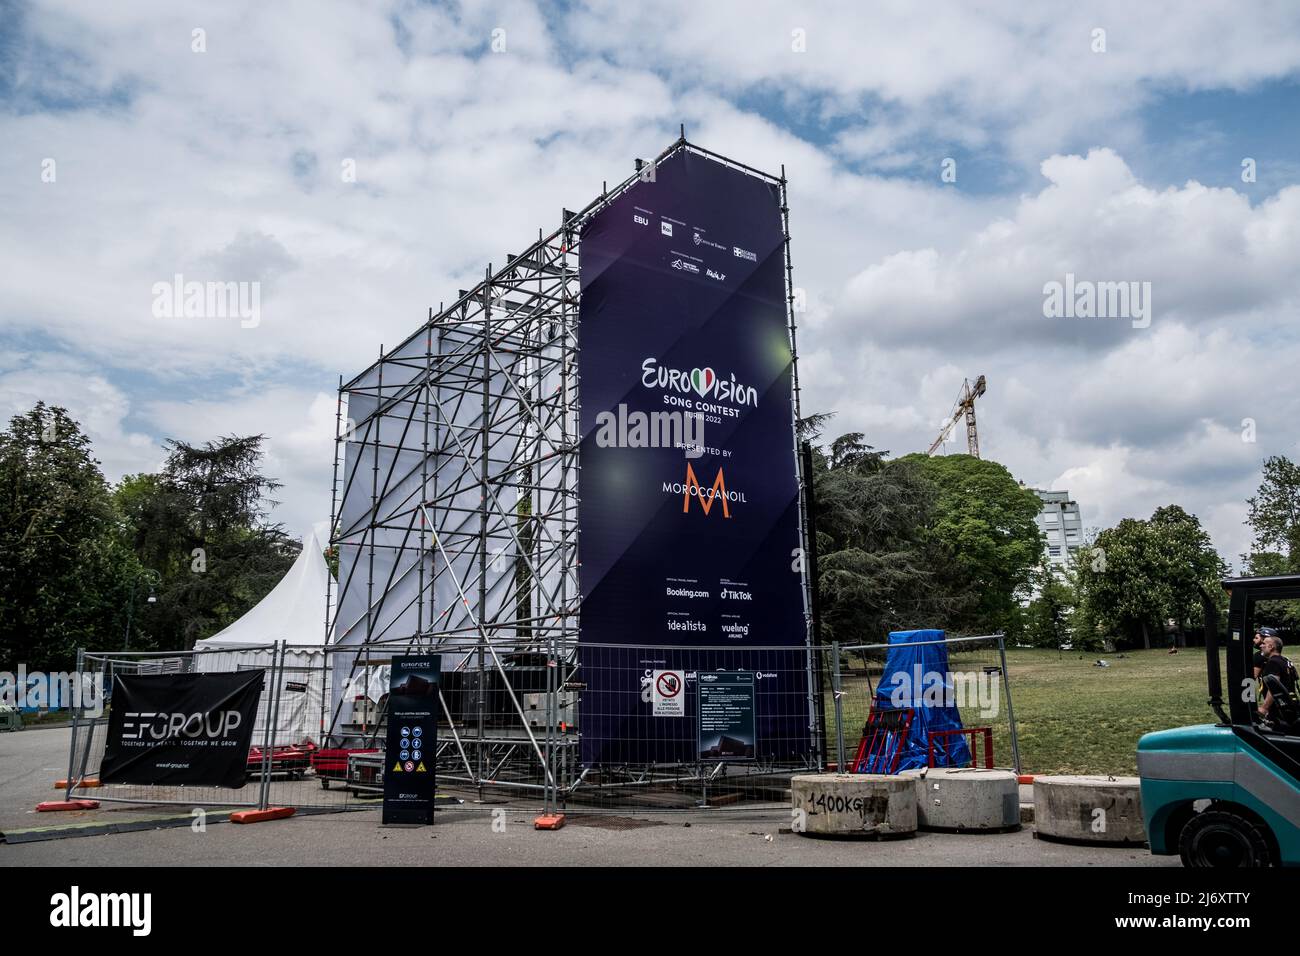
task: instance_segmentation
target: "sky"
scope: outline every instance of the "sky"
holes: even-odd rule
[[[160,467],[167,437],[196,442],[234,433],[267,435],[266,472],[283,482],[272,516],[298,535],[329,524],[337,386],[408,335],[434,308],[597,194],[678,137],[788,177],[795,282],[808,302],[798,317],[803,411],[835,412],[828,434],[856,431],[895,456],[928,448],[967,377],[988,377],[977,406],[981,451],[1030,486],[1070,491],[1088,527],[1103,528],[1174,502],[1198,516],[1228,561],[1249,549],[1246,506],[1267,455],[1300,455],[1300,324],[1300,7],[1293,3],[849,3],[722,2],[418,3],[405,0],[99,4],[0,0],[0,416],[23,412],[39,400],[64,406],[85,427],[108,479]],[[258,284],[257,317],[172,315],[160,302],[176,279]],[[1072,282],[1137,284],[1128,312],[1103,318],[1052,313],[1046,288]]]

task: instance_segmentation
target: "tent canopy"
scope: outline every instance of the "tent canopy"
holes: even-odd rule
[[[279,640],[295,646],[323,646],[326,641],[324,618],[328,592],[333,605],[333,592],[330,586],[330,574],[318,539],[313,532],[304,542],[300,555],[279,583],[256,605],[240,618],[218,633],[196,643],[196,650],[236,650],[242,648],[265,647]]]
[[[271,670],[280,667],[279,708],[272,710],[276,695],[266,692],[260,698],[253,737],[259,742],[273,716],[272,742],[278,746],[321,739],[326,721],[326,702],[330,698],[329,675],[325,662],[325,637],[324,614],[328,592],[332,595],[329,573],[318,538],[313,532],[304,542],[301,553],[280,582],[254,607],[222,631],[196,643],[196,650],[206,652],[196,656],[195,670],[201,673],[218,673],[254,669]],[[276,655],[270,645],[281,641],[287,645],[284,655]]]

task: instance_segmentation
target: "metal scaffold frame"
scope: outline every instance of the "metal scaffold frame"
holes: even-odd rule
[[[580,234],[585,223],[674,154],[687,149],[779,185],[785,244],[787,310],[793,355],[795,292],[790,262],[786,181],[687,143],[683,137],[578,212],[561,211],[561,225],[497,268],[489,265],[481,282],[435,312],[412,335],[349,381],[340,380],[330,542],[339,558],[337,608],[325,616],[336,687],[395,654],[441,652],[444,671],[464,674],[460,706],[441,700],[453,733],[439,747],[457,760],[462,785],[540,789],[547,810],[584,782],[575,738],[565,733],[564,695],[577,661],[580,610],[578,502],[580,378],[579,311]],[[532,705],[542,701],[543,719],[531,719],[510,675],[520,659],[545,664],[544,689],[531,683]],[[497,705],[518,719],[516,728],[505,733],[489,712],[489,682],[497,682]],[[340,690],[328,723],[331,738],[342,738]],[[801,494],[800,529],[806,547],[806,517]],[[798,417],[797,355],[792,411]],[[805,616],[811,615],[805,579]]]

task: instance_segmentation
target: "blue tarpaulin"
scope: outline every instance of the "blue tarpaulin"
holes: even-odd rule
[[[876,691],[874,706],[880,710],[910,708],[914,711],[908,739],[902,750],[898,771],[928,766],[928,741],[930,732],[961,729],[963,725],[955,702],[953,680],[949,667],[947,645],[942,643],[946,632],[935,629],[890,632],[886,664]],[[941,766],[966,764],[972,760],[965,736],[955,736],[946,740],[946,752],[936,752],[936,764]],[[880,772],[876,768],[866,767],[871,772]]]

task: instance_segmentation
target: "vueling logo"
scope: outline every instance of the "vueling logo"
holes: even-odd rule
[[[747,503],[743,492],[728,491],[725,482],[724,471],[720,467],[711,486],[706,488],[701,485],[689,461],[686,468],[686,474],[684,482],[664,482],[662,491],[667,494],[682,495],[683,501],[682,513],[689,513],[692,499],[698,499],[703,512],[707,516],[715,503],[721,501],[723,519],[730,519],[730,504]]]

